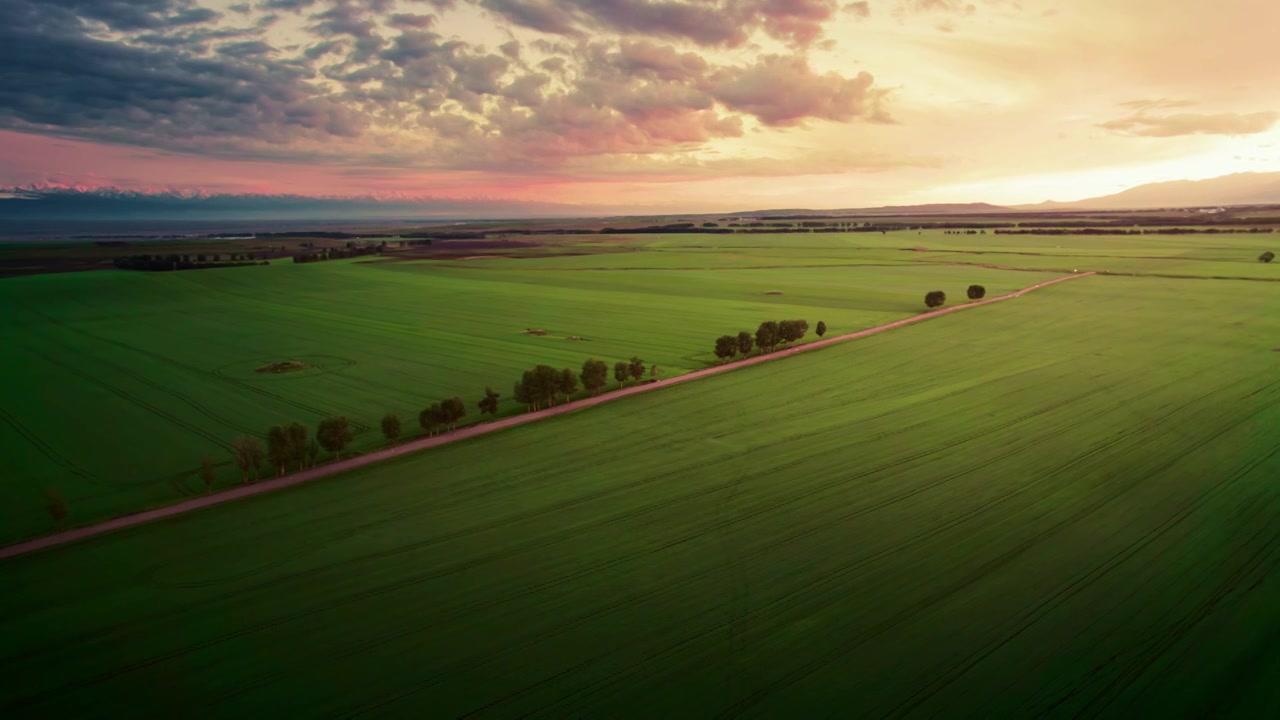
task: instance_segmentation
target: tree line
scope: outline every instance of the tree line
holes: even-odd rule
[[[256,261],[251,254],[233,254],[230,261],[222,261],[222,254],[197,254],[194,258],[188,254],[153,255],[152,254],[116,257],[113,262],[117,269],[158,272],[265,265],[269,264],[267,260]]]
[[[1043,226],[1031,229],[1003,230],[994,230],[996,235],[1031,235],[1052,236],[1075,235],[1085,236],[1100,235],[1175,235],[1198,234],[1268,234],[1273,232],[1273,228],[1265,227],[1233,228],[1220,228],[1216,227],[1198,228],[1173,227],[1161,228],[1080,227],[1076,226],[1062,227]]]
[[[335,248],[323,249],[316,252],[295,254],[292,259],[296,263],[310,263],[380,254],[386,246],[385,242],[381,245],[369,245],[362,247],[355,247],[349,242],[347,249]]]
[[[513,388],[513,399],[522,404],[531,412],[554,406],[557,402],[566,403],[580,388],[585,390],[592,396],[597,396],[609,383],[610,369],[606,361],[594,358],[585,360],[580,371],[575,371],[571,368],[557,369],[548,365],[540,364],[524,372]],[[649,365],[640,357],[633,357],[629,360],[616,362],[612,369],[612,376],[621,389],[628,380],[638,382],[648,373],[652,381],[658,377],[658,365]]]
[[[735,335],[724,335],[717,338],[714,343],[714,355],[723,362],[731,360],[741,353],[743,358],[749,357],[754,348],[762,354],[774,351],[779,344],[784,345],[800,341],[809,330],[808,322],[802,319],[798,320],[766,321],[761,323],[753,335],[750,331],[741,331]],[[820,320],[815,327],[816,334],[821,337],[826,333],[827,325]]]
[[[946,301],[946,293],[941,290],[934,290],[926,293],[924,300],[925,306],[932,310],[940,307],[944,305]],[[966,290],[966,295],[971,300],[979,300],[984,298],[986,294],[986,290],[984,286],[976,284],[971,284]]]
[[[309,429],[299,422],[271,426],[267,431],[265,450],[256,436],[249,434],[240,435],[232,444],[233,462],[242,473],[242,483],[259,480],[262,464],[275,469],[278,477],[292,467],[299,471],[316,466],[322,448],[339,458],[343,449],[352,441],[354,433],[351,423],[345,416],[333,416],[322,420],[318,425],[314,437],[310,436]],[[211,461],[207,456],[202,463],[201,475],[207,491],[212,492],[214,477]]]

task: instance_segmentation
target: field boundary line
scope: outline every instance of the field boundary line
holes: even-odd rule
[[[568,403],[491,422],[473,425],[454,431],[413,441],[273,479],[236,487],[216,494],[184,501],[163,507],[122,516],[99,523],[6,546],[0,548],[0,560],[62,545],[93,536],[180,515],[200,509],[279,490],[405,455],[553,417],[625,397],[826,347],[967,309],[1016,298],[1050,285],[1096,274],[1092,272],[1083,272],[1047,280],[1004,295],[931,311],[867,329],[823,339],[778,351],[695,371],[674,377],[620,389]]]

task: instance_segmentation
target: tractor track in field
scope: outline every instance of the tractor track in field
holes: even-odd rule
[[[332,413],[283,396],[261,387],[256,383],[219,374],[216,369],[212,371],[184,363],[173,358],[154,352],[111,338],[92,333],[68,323],[53,318],[29,306],[22,305],[23,314],[29,312],[45,320],[49,325],[59,327],[97,342],[106,343],[149,358],[162,364],[199,375],[210,375],[237,388],[252,392],[287,406],[323,417]],[[350,422],[356,434],[370,430],[369,426],[354,420]],[[229,448],[229,443],[217,440],[216,444]],[[4,557],[3,549],[0,549],[0,560]],[[102,386],[111,389],[106,384]]]
[[[933,696],[991,655],[1026,631],[1051,611],[1118,567],[1177,526],[1210,498],[1276,454],[1272,453],[1245,466],[1183,505],[1165,521],[1114,554],[1106,560],[1065,585],[1034,606],[1022,612],[1009,631],[1000,635],[908,696],[897,706],[887,713],[884,717],[899,717],[908,715]],[[1177,456],[1163,463],[1160,468],[1165,469],[1222,435],[1253,419],[1253,415],[1246,415],[1220,432],[1179,452]],[[1147,428],[1139,428],[1092,450],[1087,454],[1092,456],[1121,439],[1136,435]],[[1186,409],[1198,401],[1215,394],[1216,390],[1181,405],[1175,412]],[[1042,714],[1054,708],[1042,709]]]
[[[113,531],[123,529],[240,499],[267,493],[416,452],[564,414],[614,400],[818,349],[964,310],[1016,298],[1047,286],[1096,274],[1086,272],[1047,280],[1007,294],[932,311],[855,332],[824,339],[727,364],[703,369],[675,377],[641,384],[545,409],[484,424],[480,424],[295,473],[284,477],[239,487],[214,495],[186,501],[153,510],[127,515],[100,523],[0,548],[0,560],[25,554]],[[303,409],[318,411],[286,400],[249,383],[222,378],[234,385],[260,393]],[[99,338],[133,351],[157,358],[186,369],[200,371],[147,351],[104,338]]]
[[[11,413],[0,407],[0,419],[9,426],[50,461],[71,473],[91,481],[98,481],[98,478],[66,457]]]
[[[481,565],[569,539],[581,530],[575,529],[559,532],[508,548],[374,588],[354,593],[327,604],[291,613],[155,657],[146,658],[89,681],[100,682],[125,672],[142,668],[253,633],[321,614],[352,603],[378,596],[429,580],[472,569]],[[718,519],[714,522],[654,547],[640,548],[620,557],[518,590],[501,598],[482,603],[479,607],[495,607],[652,554],[715,534],[744,518]],[[763,608],[743,609],[737,615],[684,638],[677,627],[669,632],[677,636],[672,643],[656,647],[639,662],[616,671],[606,678],[572,694],[595,694],[621,677],[635,672],[639,667],[709,635],[727,631],[733,636],[735,627],[746,619],[760,617]],[[717,572],[717,567],[713,566],[674,577],[602,608],[595,608],[580,616],[522,638],[519,647],[529,646],[586,621]],[[899,544],[856,559],[835,571],[839,575],[844,575],[938,536],[992,510],[999,503],[1025,493],[1031,488],[1023,486],[945,523],[925,530]],[[456,667],[433,674],[411,687],[392,694],[373,699],[347,716],[354,716],[393,703],[405,697],[443,682],[460,668]],[[373,649],[410,631],[425,630],[426,625],[413,628],[398,627],[389,633],[365,640],[330,656],[329,660],[339,660]],[[826,525],[846,521],[852,517],[868,513],[923,491],[920,487],[831,519]],[[689,500],[685,495],[614,516],[593,524],[600,526],[645,514],[656,508]],[[290,674],[289,669],[259,677],[253,684],[237,688],[227,695],[211,699],[214,705]],[[493,662],[512,650],[508,647],[498,652],[483,652],[466,659],[461,669],[473,669]],[[807,597],[805,592],[797,591],[765,604],[772,610],[793,607]],[[822,528],[806,528],[790,534],[770,547],[785,545],[812,534]],[[755,507],[743,517],[752,517],[770,513],[789,501]],[[939,484],[978,470],[997,461],[997,457],[943,479]],[[834,484],[827,481],[800,496],[808,498]],[[477,605],[470,604],[447,615],[452,618],[477,609]],[[611,655],[608,651],[581,663],[579,667],[593,664]],[[696,493],[704,495],[726,490],[728,483]],[[500,704],[530,690],[532,686],[494,702]],[[721,614],[726,608],[717,605],[700,615]],[[1025,447],[1011,446],[1001,457],[1023,451]],[[39,702],[39,698],[24,698],[18,705]],[[749,692],[749,696],[763,695],[757,685]],[[812,588],[824,583],[821,579],[805,587]],[[1030,413],[1020,419],[1027,420],[1040,413]],[[1077,425],[1088,421],[1082,418],[1071,424]],[[298,573],[290,576],[296,578],[310,573]],[[1096,448],[1085,455],[1093,455],[1100,451]],[[1056,475],[1071,464],[1049,474]],[[270,583],[255,586],[260,589]]]
[[[205,430],[174,415],[122,389],[107,383],[71,365],[27,346],[25,351],[51,365],[59,367],[69,374],[80,378],[88,384],[106,391],[191,433],[227,450],[232,449],[230,444]]]

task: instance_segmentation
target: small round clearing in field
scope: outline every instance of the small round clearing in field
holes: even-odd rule
[[[266,364],[254,369],[258,373],[277,373],[294,372],[304,370],[311,366],[301,361],[293,360],[279,361]]]

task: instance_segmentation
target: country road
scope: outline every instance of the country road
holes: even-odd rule
[[[1061,277],[1035,284],[1009,294],[936,310],[860,331],[827,338],[775,352],[708,368],[651,383],[629,387],[573,402],[488,423],[481,423],[432,437],[407,442],[401,445],[313,468],[286,476],[239,487],[213,495],[189,500],[153,510],[123,516],[104,522],[0,548],[0,559],[18,556],[101,534],[183,514],[203,508],[279,490],[400,456],[572,412],[633,395],[818,349],[838,343],[865,337],[895,328],[971,308],[1019,297],[1035,290],[1061,282],[1095,274],[1086,272]]]

